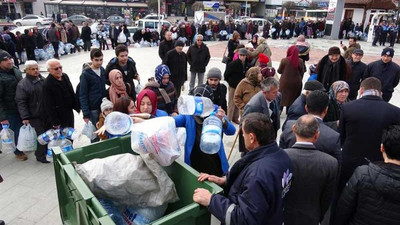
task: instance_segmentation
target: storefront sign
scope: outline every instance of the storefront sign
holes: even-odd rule
[[[333,24],[333,22],[336,10],[337,2],[337,0],[330,0],[329,3],[328,9],[328,13],[326,19],[327,23]]]
[[[204,8],[207,9],[214,9],[212,8],[216,9],[219,8],[219,2],[209,2],[203,1]]]

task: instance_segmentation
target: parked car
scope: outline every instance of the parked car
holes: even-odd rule
[[[155,19],[141,19],[137,21],[136,20],[136,25],[139,29],[143,29],[148,28],[152,31],[156,30],[158,29],[158,25],[159,21]],[[164,20],[160,20],[160,21],[162,25],[166,25],[168,29],[171,25],[172,24],[168,21]]]
[[[13,21],[14,24],[18,26],[34,26],[32,25],[41,26],[51,24],[53,20],[51,19],[53,18],[48,18],[43,16],[33,15],[27,15],[19,19],[17,19]]]
[[[10,31],[18,27],[14,24],[12,23],[0,23],[0,32],[4,32],[3,31],[4,26],[7,26]]]
[[[61,22],[70,21],[70,20],[76,25],[80,25],[84,22],[88,22],[86,23],[91,24],[93,23],[93,19],[90,18],[83,15],[73,15],[67,18],[62,19]]]
[[[130,44],[134,43],[133,37],[136,31],[141,29],[138,27],[127,27],[128,30],[130,34],[130,37],[128,38],[128,42],[129,46]]]
[[[113,16],[109,16],[107,19],[108,22],[111,23],[117,24],[122,23],[126,22],[125,21],[125,20],[126,19],[121,16],[115,15],[111,15]]]
[[[159,14],[150,14],[146,15],[143,19],[152,19],[157,20],[158,19],[157,15]],[[165,16],[161,14],[160,17],[161,20],[164,20]]]

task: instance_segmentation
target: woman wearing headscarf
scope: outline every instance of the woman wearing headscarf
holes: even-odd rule
[[[157,96],[152,90],[148,89],[144,89],[138,94],[137,99],[136,109],[135,113],[147,113],[151,115],[151,118],[164,116],[168,116],[168,115],[165,111],[157,109]]]
[[[166,111],[168,114],[173,116],[177,114],[178,112],[176,105],[177,102],[175,86],[170,80],[171,73],[167,65],[161,64],[156,67],[155,72],[155,80],[150,81],[145,85],[145,89],[149,89],[153,91],[157,96],[157,100],[158,104],[157,108],[161,110]]]
[[[350,89],[348,84],[344,81],[335,81],[331,86],[329,90],[329,95],[330,101],[329,99],[328,111],[325,117],[324,118],[324,122],[327,122],[338,121],[340,117],[341,108],[343,104],[349,101],[348,97],[349,95],[349,91]]]
[[[251,65],[253,66],[257,66],[259,65],[259,61],[258,57],[260,53],[263,53],[268,56],[269,59],[271,59],[271,57],[272,53],[267,43],[267,41],[266,39],[262,37],[258,37],[258,45],[256,49],[252,52],[249,52],[249,56],[253,58],[257,58],[255,65]],[[268,67],[272,67],[272,60],[269,61],[271,62],[268,62]]]
[[[299,54],[298,50],[296,46],[291,46],[287,51],[287,57],[282,59],[279,67],[277,72],[281,74],[279,87],[282,95],[281,103],[281,107],[286,107],[287,110],[296,99],[301,94],[302,86],[302,76],[304,73],[304,65],[303,60],[299,58],[298,54]]]
[[[261,86],[260,83],[262,79],[262,75],[259,67],[251,67],[247,72],[244,79],[241,80],[237,87],[235,91],[234,98],[234,102],[237,107],[238,107],[239,111],[239,115],[241,116],[244,108],[246,104],[250,101],[251,98],[261,90]]]
[[[305,62],[308,61],[309,61],[309,56],[310,48],[309,43],[307,43],[304,35],[301,35],[297,37],[297,39],[296,46],[299,52],[299,56],[303,61],[305,67]],[[304,69],[305,72],[306,68],[306,66]]]
[[[203,153],[200,149],[200,143],[204,118],[198,116],[188,115],[179,115],[175,117],[174,116],[176,127],[184,127],[186,130],[186,134],[184,162],[201,173],[206,173],[212,175],[221,176],[228,171],[229,167],[228,161],[226,156],[222,139],[221,140],[221,145],[217,154],[209,154]],[[226,118],[224,110],[219,109],[215,116],[222,120],[222,132],[226,135],[234,135],[236,131],[234,125]],[[193,91],[193,95],[205,97],[213,100],[213,89],[208,85],[204,84],[196,87]]]
[[[131,90],[130,84],[126,83],[124,83],[122,74],[118,69],[114,69],[110,71],[109,75],[109,79],[111,84],[108,91],[108,97],[114,105],[116,104],[118,99],[122,97],[133,97],[128,95],[128,93],[131,93],[130,88]]]

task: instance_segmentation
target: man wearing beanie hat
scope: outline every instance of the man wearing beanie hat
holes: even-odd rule
[[[18,68],[14,66],[13,60],[10,54],[3,50],[0,50],[0,89],[2,94],[0,96],[0,120],[2,125],[9,125],[9,128],[14,132],[15,136],[15,141],[17,145],[20,127],[22,126],[22,121],[20,115],[18,111],[16,100],[15,101],[17,85],[20,80],[22,80],[22,73]],[[17,159],[23,161],[27,160],[27,156],[23,152],[16,149],[14,153]]]
[[[190,70],[191,74],[189,88],[191,90],[194,88],[195,84],[196,75],[197,73],[198,81],[198,85],[203,84],[203,80],[205,71],[208,64],[210,60],[210,54],[209,49],[203,42],[203,36],[200,34],[196,36],[196,43],[195,43],[191,46],[189,48],[187,52],[187,58],[188,62],[190,65]]]
[[[340,49],[335,46],[328,49],[328,55],[324,56],[319,62],[317,66],[317,80],[322,83],[325,89],[328,90],[334,81],[343,80],[347,81],[351,76],[351,70],[350,66],[346,63],[345,59],[341,55]]]
[[[394,89],[399,83],[400,72],[400,68],[397,64],[392,61],[394,54],[394,48],[384,48],[381,54],[381,59],[374,62],[370,63],[365,71],[363,76],[363,80],[369,77],[376,77],[381,81],[382,85],[382,97],[384,101],[389,102],[392,96]]]
[[[171,78],[170,79],[173,84],[174,84],[176,91],[176,97],[179,98],[183,84],[187,79],[187,57],[185,53],[183,51],[184,43],[179,40],[175,42],[175,49],[168,51],[163,61],[163,64],[167,65],[170,70],[171,74]]]
[[[213,103],[219,106],[226,112],[227,110],[227,100],[226,102],[227,87],[223,84],[219,83],[222,78],[221,71],[217,68],[214,67],[209,70],[207,74],[207,80],[206,84],[210,86],[213,90],[214,100],[213,98]]]

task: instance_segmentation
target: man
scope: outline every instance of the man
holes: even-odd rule
[[[352,71],[352,75],[350,79],[346,81],[349,84],[350,88],[349,96],[348,96],[350,100],[354,100],[357,98],[358,92],[362,78],[367,67],[367,65],[360,60],[363,58],[364,51],[360,49],[355,49],[351,55],[351,59],[345,61],[351,66]]]
[[[341,80],[347,80],[351,75],[351,68],[346,63],[345,58],[340,55],[340,49],[337,47],[331,47],[328,52],[328,55],[324,56],[319,62],[317,66],[317,80],[323,84],[325,89],[329,90],[330,86],[336,81]]]
[[[229,92],[228,101],[228,114],[227,112],[228,119],[235,123],[239,124],[239,110],[236,106],[233,99],[236,88],[240,81],[244,78],[246,73],[248,69],[247,60],[246,60],[248,53],[248,52],[245,48],[241,48],[240,50],[239,48],[239,58],[232,62],[228,64],[225,71],[224,76],[225,82],[226,80],[229,85],[229,89],[228,87]]]
[[[54,23],[52,23],[50,28],[47,33],[47,36],[48,40],[52,45],[55,53],[54,54],[54,58],[59,59],[58,50],[57,52],[59,45],[59,37],[57,36],[57,32],[56,27]]]
[[[8,26],[4,26],[3,29],[3,33],[6,34],[10,35],[11,38],[14,43],[15,43],[17,42],[15,34],[10,31]]]
[[[334,130],[323,123],[323,119],[327,113],[329,101],[329,95],[321,91],[313,91],[307,96],[306,101],[306,110],[308,114],[314,116],[318,120],[319,124],[319,129],[320,133],[318,138],[315,144],[316,149],[323,152],[328,154],[336,158],[339,163],[341,162],[341,154],[340,137],[339,133]],[[293,133],[292,128],[293,124],[295,124],[295,120],[290,120],[286,123],[280,138],[279,146],[284,149],[290,148],[295,144],[296,140],[295,134]]]
[[[311,92],[316,90],[325,91],[324,87],[323,86],[319,81],[315,80],[310,80],[312,81],[308,81],[304,84],[304,88],[302,93],[293,103],[289,108],[287,117],[282,128],[283,130],[285,127],[285,125],[288,120],[296,120],[303,115],[307,114],[305,107],[306,103],[306,98]]]
[[[206,85],[208,85],[212,88],[213,92],[214,100],[213,98],[213,103],[219,106],[226,112],[227,110],[227,103],[226,99],[227,89],[225,85],[221,83],[220,82],[222,78],[222,74],[220,70],[217,68],[213,67],[208,71]]]
[[[161,42],[159,46],[159,53],[158,51],[159,56],[161,59],[163,61],[168,51],[174,49],[175,45],[174,39],[173,41],[172,38],[172,33],[170,31],[166,31],[168,32],[165,32],[165,39],[162,41]]]
[[[186,55],[183,51],[184,43],[179,40],[175,42],[175,49],[168,51],[163,61],[163,64],[167,65],[170,69],[171,73],[170,81],[175,85],[177,99],[180,96],[182,87],[184,83],[187,79],[187,59]]]
[[[114,50],[117,45],[117,41],[118,35],[119,33],[117,28],[116,28],[114,23],[111,23],[111,26],[109,30],[109,36],[111,41],[112,47]]]
[[[379,79],[381,83],[382,87],[382,97],[384,101],[389,102],[391,98],[394,91],[394,88],[398,85],[400,76],[400,68],[397,64],[392,61],[394,54],[394,49],[390,48],[385,48],[381,54],[381,59],[376,61],[369,64],[363,75],[363,79],[370,77],[375,77]]]
[[[234,225],[245,224],[259,225],[270,224],[283,224],[283,202],[286,194],[289,190],[292,179],[291,166],[289,158],[285,152],[278,147],[275,141],[275,129],[267,116],[260,113],[250,113],[243,119],[242,130],[246,147],[250,151],[247,155],[240,159],[224,177],[219,177],[201,173],[198,179],[200,181],[209,181],[225,187],[225,195],[217,194],[211,194],[208,190],[201,188],[195,189],[193,197],[194,201],[204,206],[219,220],[224,224],[230,224]]]
[[[343,44],[341,44],[342,49],[345,51],[343,55],[343,56],[347,61],[347,59],[351,59],[352,54],[355,49],[361,49],[361,45],[355,42],[357,41],[355,37],[350,37],[349,40],[349,45],[348,47]]]
[[[84,44],[84,51],[90,51],[91,45],[91,29],[88,25],[87,22],[83,22],[83,25],[81,35],[81,39],[83,40]]]
[[[374,39],[372,45],[373,46],[377,46],[376,43],[381,39],[380,35],[381,36],[383,32],[383,24],[384,23],[380,22],[379,25],[374,27]]]
[[[397,35],[399,30],[398,26],[394,23],[392,23],[389,29],[389,32],[390,46],[388,46],[393,48],[396,40]]]
[[[36,61],[28,61],[25,63],[26,77],[19,82],[17,86],[15,98],[20,116],[22,120],[22,123],[26,125],[29,124],[35,129],[37,134],[39,135],[45,132],[44,125],[42,118],[42,113],[39,102],[40,103],[43,97],[42,93],[42,89],[44,82],[44,78],[39,72],[38,65]],[[49,163],[46,158],[47,145],[42,145],[38,144],[35,152],[36,160],[42,163]]]
[[[106,95],[105,82],[106,78],[106,74],[104,68],[102,67],[103,59],[103,54],[100,49],[94,48],[90,53],[91,63],[90,68],[84,69],[80,78],[80,83],[79,98],[85,123],[91,121],[94,126],[98,122],[100,113],[100,107],[102,100]]]
[[[70,27],[71,40],[72,44],[76,47],[72,49],[75,53],[77,49],[79,53],[80,52],[80,48],[77,44],[76,42],[79,37],[80,37],[80,33],[78,27],[71,21],[69,21]]]
[[[34,27],[33,29],[33,33],[35,42],[35,47],[38,49],[43,49],[45,45],[45,39],[43,35],[38,29],[38,27]]]
[[[128,49],[126,45],[122,44],[119,44],[115,49],[115,55],[117,56],[112,59],[111,59],[106,68],[106,84],[110,85],[109,76],[110,71],[114,69],[118,69],[123,75],[123,80],[126,84],[127,82],[131,88],[130,93],[128,93],[129,96],[133,96],[135,101],[136,97],[136,94],[135,87],[133,79],[140,80],[140,78],[137,72],[136,65],[135,61],[130,57],[128,55]]]
[[[20,70],[13,65],[13,61],[11,55],[4,50],[0,50],[0,113],[0,117],[1,125],[8,125],[10,129],[14,132],[14,139],[17,146],[19,130],[22,125],[22,121],[20,116],[18,112],[17,104],[15,100],[17,85],[20,80],[22,80],[22,74]],[[23,161],[27,160],[27,156],[22,152],[17,149],[13,152],[18,160]]]
[[[339,183],[339,193],[351,176],[355,168],[368,163],[367,159],[372,162],[383,160],[382,156],[379,151],[383,130],[393,124],[400,124],[400,110],[399,108],[384,101],[381,96],[381,83],[376,77],[370,77],[361,82],[361,86],[359,91],[360,99],[347,103],[342,106],[339,124],[339,128],[341,139],[343,161]]]
[[[74,127],[74,118],[73,109],[78,110],[78,105],[75,98],[75,94],[70,81],[68,75],[62,72],[62,67],[59,60],[55,59],[51,59],[46,62],[49,74],[46,78],[43,85],[43,97],[42,106],[44,111],[43,115],[46,121],[45,130],[53,128],[57,129],[61,127]]]
[[[196,43],[190,46],[187,52],[187,59],[190,66],[191,75],[189,87],[190,90],[193,90],[195,84],[196,74],[198,79],[198,83],[197,85],[203,84],[203,80],[205,71],[208,64],[210,60],[210,54],[209,49],[203,42],[203,36],[200,34],[196,36]]]
[[[331,156],[320,151],[314,145],[318,139],[319,133],[319,122],[313,115],[302,115],[291,128],[296,137],[296,142],[291,148],[285,149],[292,163],[294,180],[292,182],[290,190],[285,200],[284,225],[319,225],[322,220],[332,201],[335,189],[338,170],[338,163],[336,159]]]
[[[398,125],[389,127],[383,131],[382,142],[380,149],[384,162],[370,163],[357,168],[344,189],[339,201],[335,218],[335,225],[360,224],[381,225],[379,224],[392,225],[398,224],[400,220],[400,200],[399,196],[400,174],[400,128]]]

